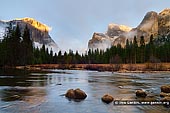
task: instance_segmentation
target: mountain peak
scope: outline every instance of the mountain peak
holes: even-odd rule
[[[165,9],[159,13],[159,24],[158,22],[159,26],[160,30],[159,28],[159,34],[163,35],[164,34],[165,35],[170,34],[170,26],[169,28],[170,24],[170,9],[168,8]]]
[[[112,23],[113,24],[109,24],[108,28],[111,29],[119,28],[121,30],[127,32],[131,30],[132,28],[129,27],[124,25],[120,25]]]
[[[26,17],[24,18],[17,18],[14,20],[20,20],[25,22],[33,26],[39,30],[42,31],[47,31],[47,32],[51,30],[51,28],[46,25],[39,22],[33,18]]]
[[[113,24],[109,24],[107,32],[103,35],[100,35],[100,38],[97,38],[97,35],[94,35],[92,39],[89,44],[89,48],[92,48],[101,47],[103,43],[106,44],[103,40],[108,40],[112,42],[107,44],[111,44],[112,45],[117,45],[118,43],[124,46],[126,42],[126,39],[133,40],[134,36],[138,37],[137,38],[138,43],[139,41],[141,36],[144,36],[145,38],[145,42],[148,43],[151,35],[153,35],[155,39],[158,35],[166,35],[170,34],[170,8],[167,8],[165,9],[159,13],[158,13],[154,11],[147,12],[140,24],[136,27],[132,29],[126,26],[122,25]]]
[[[163,15],[170,14],[170,8],[167,8],[165,9],[158,14]]]
[[[50,50],[51,50],[52,48],[53,52],[57,53],[59,49],[57,44],[54,41],[49,34],[49,32],[48,32],[50,29],[47,25],[43,24],[32,18],[18,18],[16,19],[15,19],[7,21],[1,21],[0,19],[0,40],[3,40],[3,37],[6,32],[6,29],[9,25],[10,23],[13,27],[14,26],[18,25],[20,29],[21,33],[23,33],[26,25],[27,25],[28,28],[30,33],[30,38],[32,39],[35,49],[36,47],[41,48],[43,44],[44,46]]]
[[[122,34],[129,32],[132,28],[128,27],[129,26],[115,24],[111,23],[113,24],[109,24],[108,27],[108,29],[106,33],[106,35],[108,35],[110,37],[114,38],[121,35]]]
[[[158,16],[157,12],[151,11],[147,13],[144,17],[142,21],[138,27],[136,28],[139,30],[146,32],[151,32],[153,34],[157,34],[158,30],[157,31],[158,27]]]

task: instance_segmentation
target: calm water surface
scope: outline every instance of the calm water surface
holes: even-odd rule
[[[114,105],[113,103],[109,104],[104,104],[101,100],[101,98],[104,94],[109,93],[113,96],[115,100],[139,100],[135,95],[135,89],[145,89],[148,93],[149,97],[143,100],[145,100],[149,98],[157,100],[160,100],[159,94],[160,92],[160,86],[164,84],[168,84],[170,81],[170,73],[150,73],[146,74],[128,73],[122,73],[100,72],[92,71],[70,70],[51,70],[55,73],[29,73],[24,71],[10,70],[2,71],[1,69],[0,74],[0,113],[126,113],[170,113],[170,108],[167,108],[161,105]],[[69,88],[79,88],[85,91],[88,95],[85,100],[80,102],[70,101],[63,96]]]

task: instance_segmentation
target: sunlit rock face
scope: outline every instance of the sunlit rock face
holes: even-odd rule
[[[142,21],[137,27],[132,29],[128,32],[124,34],[123,35],[123,36],[118,37],[120,41],[122,37],[124,39],[122,39],[123,41],[122,42],[118,41],[120,42],[115,41],[114,43],[113,41],[113,45],[117,45],[119,43],[123,46],[125,46],[125,43],[128,38],[129,40],[130,41],[134,39],[134,36],[138,37],[137,38],[138,43],[139,43],[140,37],[143,36],[145,37],[145,41],[146,43],[149,42],[150,37],[151,35],[155,36],[158,35],[158,14],[156,12],[152,11],[150,12],[149,12],[145,15],[143,20]]]
[[[103,38],[97,38],[97,41],[96,39],[96,35],[93,35],[92,39],[89,42],[88,47],[91,48],[101,48],[100,45],[102,45],[102,40],[107,40],[111,41],[111,45],[105,46],[107,47],[111,47],[109,46],[120,44],[124,47],[127,39],[130,41],[132,41],[134,38],[135,35],[137,38],[138,43],[139,43],[140,37],[143,36],[145,37],[145,43],[148,43],[151,35],[153,35],[155,39],[157,35],[165,35],[170,34],[170,9],[166,9],[164,10],[158,14],[157,12],[151,11],[147,13],[144,17],[144,18],[140,24],[135,28],[131,28],[123,25],[109,24],[107,32],[101,36],[99,36]],[[101,34],[103,33],[99,33],[97,34]],[[93,43],[94,41],[95,43],[95,44]]]
[[[106,49],[111,47],[112,46],[114,41],[120,36],[123,34],[124,34],[130,31],[131,29],[132,28],[123,25],[111,24],[109,24],[107,32],[105,34],[103,33],[94,33],[91,40],[89,41],[88,46],[89,49],[94,49],[94,50],[98,48],[99,49],[106,50]]]
[[[108,29],[106,35],[107,35],[112,38],[114,38],[116,35],[116,37],[128,32],[133,28],[131,28],[129,27],[124,25],[110,24],[109,23]]]
[[[21,20],[26,23],[31,25],[37,29],[44,32],[47,32],[51,30],[51,28],[44,24],[43,24],[32,18],[18,18],[14,20]]]
[[[170,34],[170,9],[164,9],[163,11],[159,13],[159,20],[158,24],[159,28],[158,32],[160,35],[169,34]]]
[[[111,47],[112,43],[114,39],[109,37],[109,36],[106,35],[102,33],[94,33],[92,38],[93,39],[89,40],[88,47],[89,49],[93,49],[94,50],[98,48],[100,50],[104,50]]]
[[[137,29],[141,31],[146,32],[146,35],[147,33],[150,37],[151,34],[156,35],[158,34],[158,14],[156,12],[152,11],[150,12],[148,12],[145,16],[141,23],[140,24],[137,28]],[[147,38],[147,35],[146,36]]]
[[[10,21],[1,21],[0,24],[1,27],[0,27],[2,30],[0,31],[1,35],[1,38],[5,32],[6,27],[11,23],[13,27],[16,27],[16,25],[19,25],[19,27],[21,31],[22,34],[26,25],[27,25],[27,26],[30,31],[30,37],[33,41],[34,46],[40,48],[41,48],[43,44],[50,50],[52,49],[55,53],[56,52],[59,50],[58,46],[50,36],[49,33],[50,28],[47,25],[43,24],[32,18],[19,18],[21,19],[17,19]]]

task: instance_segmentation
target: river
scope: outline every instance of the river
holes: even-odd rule
[[[50,73],[46,72],[47,73],[21,71],[17,70],[0,70],[0,113],[126,113],[166,113],[170,113],[170,109],[161,105],[115,105],[114,103],[106,104],[101,101],[102,96],[107,93],[111,94],[115,100],[132,100],[137,101],[142,99],[136,98],[135,93],[135,89],[145,89],[148,93],[148,97],[142,100],[144,101],[148,99],[160,100],[159,93],[160,95],[160,86],[169,83],[170,79],[170,73],[119,73],[103,72],[79,70],[50,70],[54,72]],[[74,89],[79,88],[86,92],[87,96],[85,100],[78,102],[68,100],[64,95],[68,89]]]

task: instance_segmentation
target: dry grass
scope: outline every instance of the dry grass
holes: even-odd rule
[[[146,63],[142,64],[119,64],[115,65],[115,64],[110,65],[112,64],[46,64],[30,65],[23,68],[25,68],[33,70],[33,69],[37,70],[35,69],[69,69],[84,70],[84,69],[89,70],[106,71],[116,71],[122,72],[135,71],[140,71],[138,72],[147,71],[170,71],[170,63],[165,63],[153,64],[149,63]],[[117,65],[120,65],[118,66],[120,66],[118,70],[116,68]]]

